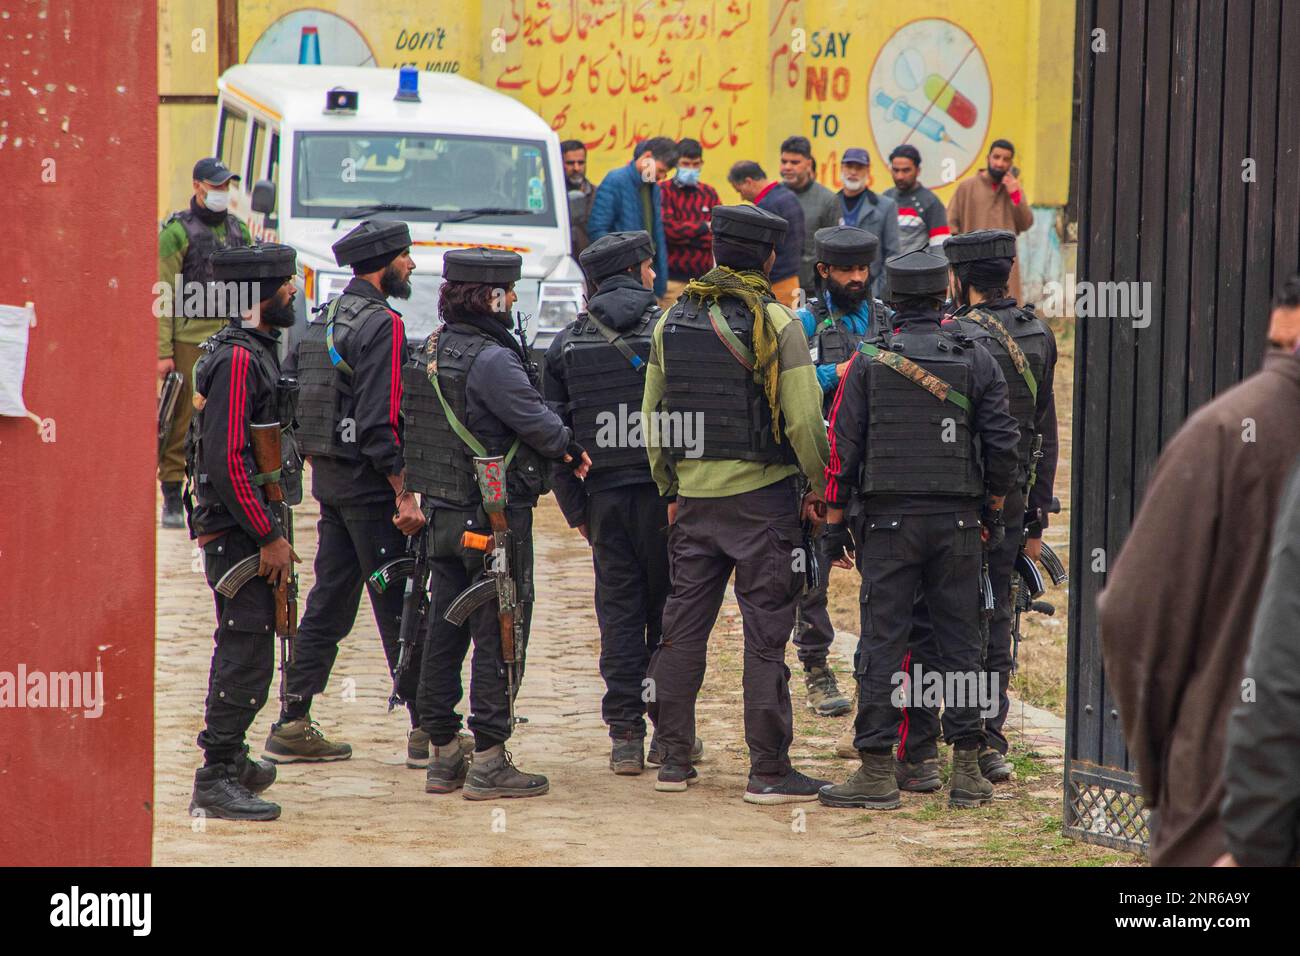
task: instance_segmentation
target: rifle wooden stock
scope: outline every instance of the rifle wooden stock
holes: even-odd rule
[[[513,609],[507,610],[499,609],[499,624],[503,658],[508,668],[512,668],[516,662],[516,652],[514,634],[515,613]],[[491,527],[494,533],[506,532],[508,528],[505,511],[491,511],[488,516]],[[513,686],[510,690],[512,696],[511,707],[513,710]],[[516,573],[512,566],[511,573]]]
[[[250,424],[250,436],[255,466],[260,475],[277,474],[281,466],[281,428],[279,422],[262,425]],[[290,564],[290,582],[275,588],[275,628],[278,636],[291,638],[297,635],[296,576]],[[261,487],[277,515],[283,532],[292,552],[292,521],[279,480],[265,482]]]
[[[277,473],[281,466],[281,434],[279,422],[270,425],[250,425],[250,435],[255,465],[259,474],[268,474]],[[262,486],[268,501],[281,503],[284,499],[278,480],[267,482]]]

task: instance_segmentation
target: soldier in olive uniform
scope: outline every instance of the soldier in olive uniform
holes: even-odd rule
[[[195,409],[187,444],[188,484],[185,495],[192,536],[203,550],[205,575],[214,592],[217,620],[202,733],[197,738],[206,762],[196,774],[190,813],[235,820],[275,820],[281,807],[257,796],[275,782],[275,766],[250,759],[244,735],[267,698],[274,671],[275,607],[273,588],[289,583],[294,558],[286,530],[267,501],[266,486],[277,481],[289,505],[301,501],[301,470],[291,431],[296,383],[282,377],[278,352],[279,330],[293,325],[295,253],[289,246],[268,244],[217,251],[212,257],[212,279],[232,284],[240,301],[255,305],[203,344],[195,375]],[[252,434],[262,427],[281,432],[281,475],[261,474],[255,460]],[[216,584],[237,562],[258,554],[262,579],[252,579],[228,599],[216,591]]]
[[[979,345],[940,329],[941,309],[948,286],[947,261],[922,251],[891,258],[886,265],[895,328],[858,347],[832,405],[830,462],[826,481],[828,555],[845,567],[854,551],[861,576],[861,633],[854,666],[861,686],[855,740],[862,766],[847,782],[821,790],[821,801],[828,806],[890,809],[900,805],[892,750],[898,738],[900,713],[894,699],[912,632],[914,604],[919,588],[931,617],[936,648],[935,665],[947,687],[961,687],[947,699],[943,720],[944,737],[955,746],[949,799],[953,806],[977,806],[991,799],[992,786],[981,774],[977,759],[983,738],[978,683],[983,658],[979,602],[982,547],[996,548],[1004,533],[1002,502],[1015,483],[1019,434],[1008,408],[1007,384],[995,360]],[[843,518],[852,493],[862,500],[852,535]]]
[[[716,268],[687,285],[681,298],[655,327],[642,408],[651,471],[662,495],[677,497],[669,506],[672,589],[663,614],[663,637],[649,669],[658,710],[656,734],[662,762],[655,789],[668,792],[683,791],[699,778],[693,762],[695,703],[705,671],[707,643],[733,569],[744,626],[744,723],[752,768],[744,800],[761,804],[814,800],[822,783],[795,771],[788,756],[793,732],[788,670],[784,661],[801,580],[801,517],[812,514],[823,487],[826,440],[820,393],[803,330],[791,311],[772,297],[769,277],[776,246],[788,228],[784,220],[755,206],[715,207],[711,216]],[[801,474],[814,491],[800,498]]]

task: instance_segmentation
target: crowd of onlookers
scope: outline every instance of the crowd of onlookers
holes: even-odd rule
[[[921,182],[922,153],[907,142],[894,148],[888,157],[893,186],[879,193],[868,186],[872,157],[864,147],[847,147],[839,157],[836,191],[821,183],[809,138],[790,135],[780,146],[776,179],[756,160],[738,160],[727,170],[726,181],[741,200],[783,217],[790,225],[770,277],[775,297],[787,305],[797,306],[799,291],[815,295],[817,277],[813,262],[814,235],[819,229],[839,225],[857,226],[875,235],[880,245],[871,268],[874,295],[881,295],[885,260],[898,254],[941,246],[949,235],[985,229],[1006,229],[1018,234],[1033,225],[1032,212],[1013,164],[1014,146],[1001,138],[992,143],[985,168],[959,184],[947,206]],[[717,189],[703,181],[704,151],[698,140],[655,137],[636,144],[631,162],[608,173],[598,187],[587,178],[587,150],[578,139],[560,144],[568,188],[573,254],[610,232],[646,230],[655,243],[656,294],[665,308],[677,299],[686,284],[712,268],[710,210],[721,202]],[[1010,295],[1020,298],[1019,272],[1012,271]]]

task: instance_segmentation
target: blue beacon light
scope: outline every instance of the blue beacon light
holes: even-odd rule
[[[416,67],[404,66],[399,69],[399,80],[398,89],[394,99],[398,101],[420,102],[418,88],[419,76]]]

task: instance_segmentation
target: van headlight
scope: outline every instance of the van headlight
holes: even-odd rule
[[[319,305],[341,293],[351,280],[352,276],[346,273],[341,273],[317,271],[315,278],[317,296],[314,304]]]
[[[582,284],[577,282],[541,282],[539,294],[537,330],[556,331],[561,330],[576,318],[582,307],[584,288]]]

